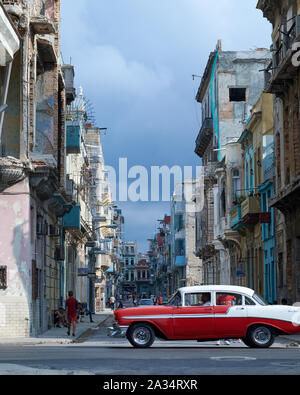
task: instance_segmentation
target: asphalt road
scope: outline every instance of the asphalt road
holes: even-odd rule
[[[287,347],[288,343],[284,340],[277,340],[271,349],[263,350],[250,349],[239,343],[234,343],[229,346],[217,346],[215,342],[200,343],[194,342],[170,342],[156,341],[150,350],[133,349],[126,339],[111,339],[107,337],[105,328],[110,322],[106,322],[103,326],[96,330],[92,330],[88,333],[76,344],[28,346],[0,346],[0,374],[56,374],[65,375],[72,374],[103,375],[118,375],[124,377],[130,375],[257,375],[300,375],[300,347]]]

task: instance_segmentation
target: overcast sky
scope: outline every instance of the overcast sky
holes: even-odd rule
[[[271,41],[271,26],[256,8],[257,0],[148,0],[62,0],[61,31],[62,52],[65,63],[69,63],[71,57],[76,73],[75,81],[76,87],[83,86],[85,95],[93,105],[98,126],[108,128],[108,134],[102,138],[105,163],[118,169],[118,158],[128,158],[128,167],[139,165],[148,169],[152,166],[195,166],[200,164],[200,160],[194,153],[196,138],[200,129],[200,105],[196,103],[195,97],[200,81],[197,77],[193,80],[192,75],[202,75],[210,52],[214,50],[218,39],[222,39],[224,50],[246,50],[264,47],[269,48]],[[148,251],[147,239],[153,237],[159,219],[170,212],[169,203],[119,203],[125,217],[125,240],[137,241],[140,252]]]

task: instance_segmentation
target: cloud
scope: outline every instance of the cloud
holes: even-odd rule
[[[132,96],[139,98],[149,98],[157,95],[171,86],[172,78],[171,72],[162,66],[151,67],[133,59],[127,59],[121,51],[117,48],[112,46],[107,45],[105,46],[94,46],[85,50],[84,55],[85,59],[81,63],[82,70],[89,70],[88,75],[85,75],[85,79],[88,79],[98,90],[99,94],[123,96],[127,100]]]

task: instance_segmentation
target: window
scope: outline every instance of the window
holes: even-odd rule
[[[262,299],[259,295],[255,293],[253,296],[253,299],[259,304],[264,306],[268,305],[268,303]]]
[[[248,297],[245,297],[245,304],[248,305],[256,305],[254,301]]]
[[[232,173],[232,198],[233,200],[237,199],[240,195],[240,189],[241,191],[240,182],[240,174],[239,170],[233,170]]]
[[[7,289],[7,267],[5,266],[0,266],[0,289],[3,290]]]
[[[229,98],[230,102],[246,102],[246,88],[230,88],[229,91]]]
[[[197,306],[201,307],[202,306],[210,306],[211,304],[211,294],[209,293],[189,293],[185,294],[185,306],[190,306],[192,307]]]
[[[217,293],[216,296],[216,305],[219,306],[227,306],[242,305],[243,303],[242,295],[233,293]]]

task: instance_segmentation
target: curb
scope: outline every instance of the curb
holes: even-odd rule
[[[51,344],[70,344],[79,343],[81,338],[87,337],[88,333],[93,331],[93,328],[98,328],[112,315],[108,314],[104,314],[102,320],[96,323],[92,326],[85,329],[73,339],[74,338],[31,338],[9,339],[0,340],[0,346],[21,346]]]

